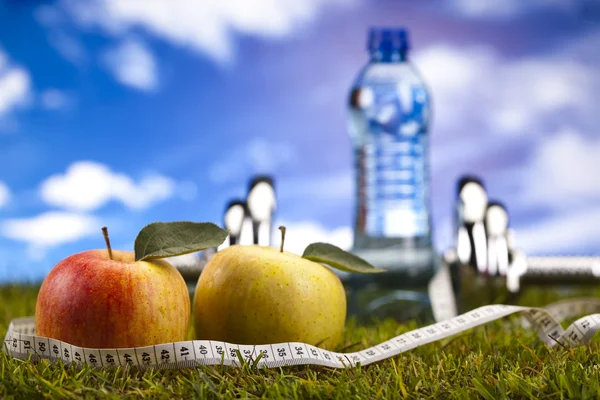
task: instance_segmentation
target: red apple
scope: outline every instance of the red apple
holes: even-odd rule
[[[58,263],[43,281],[36,303],[36,323],[37,335],[53,338],[77,346],[91,348],[125,348],[151,345],[186,340],[190,315],[190,299],[184,279],[174,267],[164,260],[135,261],[134,252],[112,251],[112,260],[106,250],[91,250],[72,255]]]

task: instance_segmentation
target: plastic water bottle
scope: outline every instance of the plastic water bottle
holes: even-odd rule
[[[387,305],[382,289],[390,289],[395,292],[387,294],[396,299],[407,297],[412,300],[428,302],[423,293],[411,289],[425,285],[432,276],[436,267],[435,256],[432,246],[432,232],[430,211],[428,157],[429,125],[431,113],[430,96],[424,82],[408,59],[409,44],[406,30],[400,29],[386,29],[372,28],[367,42],[371,60],[360,72],[351,90],[349,98],[349,128],[354,150],[355,172],[355,212],[353,252],[378,267],[388,269],[387,273],[375,275],[353,275],[349,278],[355,290],[363,290],[374,285],[378,296],[368,300],[371,308],[376,304]]]

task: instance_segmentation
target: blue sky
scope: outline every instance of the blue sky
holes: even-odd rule
[[[508,207],[518,244],[529,253],[600,253],[600,131],[600,73],[600,2],[593,0],[559,1],[477,0],[421,1],[305,0],[168,1],[105,0],[11,1],[0,2],[0,281],[41,279],[59,260],[78,251],[104,247],[100,227],[108,225],[114,248],[132,249],[135,235],[145,224],[155,221],[189,220],[221,222],[224,204],[231,198],[245,196],[247,180],[255,173],[274,174],[279,202],[277,219],[288,226],[288,249],[299,252],[307,243],[325,239],[347,248],[351,242],[352,196],[351,144],[347,133],[345,104],[350,85],[367,58],[365,47],[367,29],[372,25],[407,26],[412,44],[411,58],[430,86],[435,107],[431,133],[432,201],[436,247],[443,249],[452,244],[451,219],[456,178],[465,173],[477,173],[485,180],[491,198],[503,201]]]

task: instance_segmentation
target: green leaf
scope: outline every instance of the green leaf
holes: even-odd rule
[[[217,247],[224,242],[228,234],[228,230],[223,229],[212,223],[198,223],[185,221],[167,223],[157,222],[149,224],[142,229],[135,240],[134,248],[136,261],[171,257],[190,253],[210,248]]]
[[[376,268],[363,259],[355,255],[345,251],[333,245],[325,243],[313,243],[306,248],[302,256],[304,258],[329,265],[340,270],[359,273],[375,273],[386,272],[385,269]]]

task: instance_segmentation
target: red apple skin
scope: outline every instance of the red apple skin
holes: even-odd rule
[[[37,335],[60,340],[76,346],[90,348],[121,348],[138,347],[185,340],[188,332],[190,313],[190,298],[184,279],[174,267],[164,260],[135,261],[133,252],[113,251],[113,260],[109,259],[107,250],[91,250],[72,255],[58,263],[45,278],[39,292],[36,305],[36,325]]]

